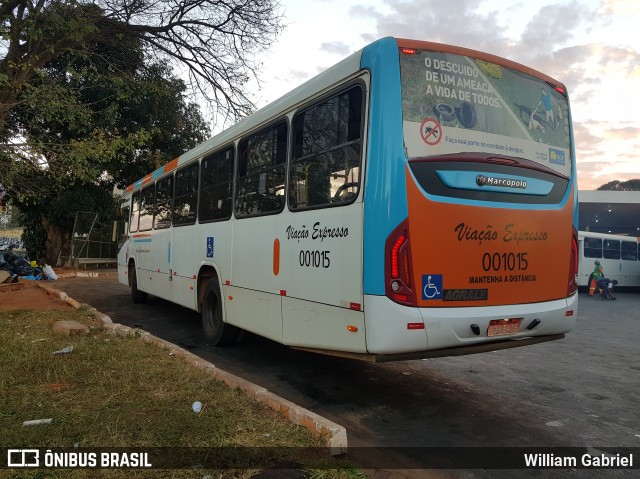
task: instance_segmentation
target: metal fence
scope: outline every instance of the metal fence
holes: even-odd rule
[[[112,226],[109,224],[98,228],[98,214],[90,212],[78,212],[75,219],[71,242],[71,252],[69,257],[60,256],[58,264],[67,267],[77,267],[92,264],[96,266],[103,265],[115,264],[117,255],[117,243],[112,237]]]

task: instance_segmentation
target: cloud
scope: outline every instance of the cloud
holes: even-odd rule
[[[580,189],[594,189],[605,183],[615,180],[624,180],[640,178],[640,164],[637,159],[637,151],[640,151],[640,127],[630,125],[624,125],[620,127],[612,126],[609,122],[601,121],[574,125],[574,137],[578,149],[576,153],[577,167]]]
[[[609,14],[625,14],[640,13],[640,5],[637,0],[601,0],[602,4],[602,9],[604,13]]]
[[[523,3],[514,4],[499,12],[489,8],[485,0],[457,0],[453,9],[450,2],[439,0],[386,0],[387,14],[370,5],[360,5],[352,7],[349,12],[352,18],[368,17],[375,22],[375,34],[365,34],[361,36],[367,41],[386,36],[423,39],[485,51],[542,69],[548,64],[554,64],[553,70],[562,72],[561,62],[568,60],[573,64],[589,54],[589,48],[569,44],[580,26],[601,21],[594,11],[575,1],[554,5],[542,6],[523,28],[511,25],[523,15]],[[523,32],[509,35],[509,29],[513,26],[515,32]]]
[[[640,127],[630,127],[615,128],[611,128],[607,130],[606,135],[609,139],[614,140],[635,140],[640,138]]]
[[[288,69],[285,76],[278,75],[273,77],[273,80],[281,82],[295,82],[299,83],[305,81],[311,76],[309,72],[300,70],[294,70]]]
[[[359,5],[354,5],[349,10],[349,16],[353,18],[371,18],[375,20],[379,20],[383,18],[385,14],[379,13],[377,9],[371,6]]]
[[[322,43],[320,46],[320,50],[324,51],[331,54],[337,54],[342,56],[346,56],[352,52],[351,48],[346,44],[342,42],[331,42],[329,43]]]
[[[575,143],[581,145],[581,153],[590,152],[598,152],[605,139],[605,131],[608,126],[608,123],[602,122],[594,122],[589,124],[583,123],[578,123],[573,125]]]
[[[529,58],[552,53],[558,46],[565,45],[574,37],[573,31],[585,21],[593,17],[596,14],[575,2],[567,4],[543,6],[525,27],[517,47],[519,55],[525,58]]]
[[[388,36],[408,38],[427,39],[435,42],[450,43],[471,48],[492,50],[495,54],[495,48],[507,44],[507,39],[503,33],[506,26],[498,24],[498,13],[494,11],[482,11],[485,3],[481,0],[458,0],[453,9],[450,2],[439,0],[415,0],[405,1],[387,0],[386,5],[392,11],[386,15],[370,6],[360,5],[350,8],[350,17],[366,16],[375,20],[377,35],[367,35],[362,38],[373,36],[377,38]]]
[[[369,18],[376,27],[360,37],[369,42],[384,36],[422,39],[486,51],[528,65],[561,81],[568,87],[573,109],[573,122],[580,186],[595,187],[614,179],[640,178],[640,161],[636,158],[640,147],[640,122],[632,114],[629,107],[640,87],[640,50],[633,42],[633,28],[637,28],[640,17],[640,0],[602,0],[595,2],[584,0],[560,1],[538,7],[529,2],[513,3],[497,12],[490,7],[498,3],[484,0],[459,0],[455,2],[436,0],[387,0],[378,8],[373,4],[363,4],[351,8],[349,13],[352,18]]]

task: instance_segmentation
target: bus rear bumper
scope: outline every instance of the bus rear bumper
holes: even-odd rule
[[[367,336],[367,352],[376,355],[390,355],[452,349],[457,354],[463,354],[500,349],[561,338],[575,326],[577,311],[577,293],[565,299],[518,305],[459,308],[413,308],[400,305],[383,296],[365,295],[365,317]],[[489,321],[499,319],[513,319],[520,318],[520,332],[499,336],[488,336]],[[416,357],[434,357],[433,353]],[[439,355],[452,355],[452,352]]]

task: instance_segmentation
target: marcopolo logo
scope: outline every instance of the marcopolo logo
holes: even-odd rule
[[[503,187],[514,188],[527,189],[527,181],[519,179],[511,178],[507,178],[491,176],[485,176],[481,174],[476,177],[476,182],[478,186],[490,186]]]

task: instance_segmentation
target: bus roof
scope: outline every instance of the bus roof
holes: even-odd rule
[[[640,237],[637,237],[629,235],[623,235],[604,233],[585,231],[579,231],[578,234],[580,238],[585,238],[583,237],[592,238],[604,239],[617,240],[628,240],[633,241],[640,242]]]

